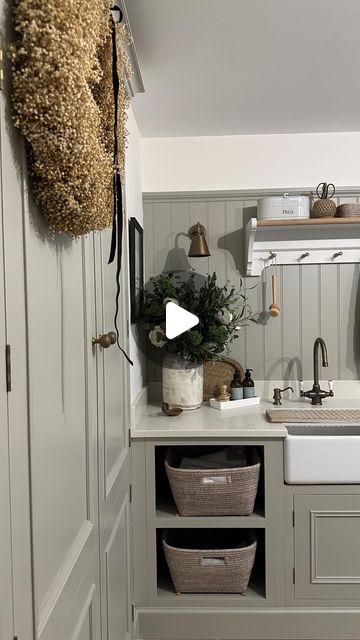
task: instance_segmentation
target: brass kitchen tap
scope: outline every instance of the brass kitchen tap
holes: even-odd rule
[[[322,355],[322,367],[328,367],[328,361],[326,344],[322,337],[319,337],[314,341],[313,356],[314,384],[312,389],[304,392],[302,388],[299,396],[309,398],[312,400],[311,405],[322,405],[322,399],[335,396],[332,389],[332,381],[329,381],[329,392],[325,391],[320,388],[319,379],[319,367],[318,356],[319,346],[321,347]]]

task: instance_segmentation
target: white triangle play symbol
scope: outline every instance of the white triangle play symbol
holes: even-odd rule
[[[168,339],[172,339],[195,326],[199,323],[199,318],[195,315],[182,308],[176,304],[169,301],[166,305],[166,336]]]

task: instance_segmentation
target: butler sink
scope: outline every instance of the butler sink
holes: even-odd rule
[[[284,464],[285,482],[289,484],[360,484],[360,423],[354,424],[285,424],[288,434],[284,442]]]

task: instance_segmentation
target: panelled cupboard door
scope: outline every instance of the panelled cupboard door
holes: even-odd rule
[[[97,454],[96,417],[96,368],[91,340],[95,330],[94,277],[94,263],[92,235],[75,242],[61,235],[51,238],[29,197],[30,206],[24,217],[25,237],[27,307],[30,444],[35,616],[36,637],[40,640],[76,639],[100,640],[100,599],[98,553]]]
[[[96,344],[98,383],[99,490],[100,547],[102,635],[108,640],[127,640],[131,634],[130,577],[129,546],[130,542],[129,487],[129,455],[128,440],[130,395],[129,384],[129,364],[115,344],[106,349]],[[114,329],[115,298],[116,288],[115,278],[116,264],[107,265],[110,246],[110,230],[94,236],[96,275],[96,295],[97,335],[105,334]],[[126,266],[127,258],[125,249],[123,256],[122,283],[119,307],[120,344],[126,348],[127,340],[127,289],[125,285],[127,274]]]
[[[1,365],[0,370],[0,515],[0,594],[0,640],[7,640],[14,635],[12,609],[13,611],[12,593],[13,589],[12,580],[12,559],[10,513],[9,454],[9,428],[8,421],[6,372],[5,367]],[[3,222],[2,199],[0,197],[0,352],[2,361],[4,362],[6,347],[6,332],[5,301],[4,280],[5,276],[4,267],[3,240]],[[2,98],[0,94],[0,113],[2,108]],[[3,185],[0,183],[1,191]]]
[[[3,264],[1,291],[0,296],[5,299],[6,319],[6,343],[11,347],[11,360],[12,380],[11,389],[3,399],[4,354],[2,343],[0,355],[1,368],[0,381],[1,386],[0,395],[1,438],[0,449],[1,477],[5,472],[7,464],[3,457],[8,454],[8,480],[1,478],[1,493],[6,490],[3,483],[10,483],[11,523],[11,545],[12,581],[12,600],[13,634],[20,639],[31,636],[33,627],[30,514],[29,483],[27,392],[26,326],[25,305],[23,227],[23,189],[24,185],[23,142],[20,136],[13,126],[10,98],[10,63],[4,55],[4,87],[0,94],[0,152]],[[12,22],[12,1],[0,0],[0,32],[2,36],[2,46],[5,54],[7,44],[13,39]],[[6,405],[8,428],[6,441],[2,440],[6,435],[4,431],[3,412]],[[8,522],[5,511],[1,510],[1,523],[0,528],[5,527]],[[9,558],[1,545],[2,557],[0,563],[8,565]],[[0,314],[4,304],[0,302]],[[3,328],[4,316],[0,321]],[[6,611],[6,619],[11,611]],[[5,578],[1,574],[0,581]],[[2,333],[0,340],[4,338]]]
[[[343,600],[360,598],[360,495],[295,495],[295,598],[322,599],[331,599]]]

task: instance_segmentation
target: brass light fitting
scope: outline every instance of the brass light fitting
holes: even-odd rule
[[[206,228],[198,222],[190,228],[189,233],[191,241],[188,257],[206,257],[210,256],[208,245],[206,239]]]

